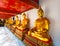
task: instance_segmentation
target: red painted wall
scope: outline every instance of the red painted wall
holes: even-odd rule
[[[25,4],[26,1],[24,2],[20,0],[0,0],[0,18],[5,18],[3,19],[8,18],[15,15],[12,15],[13,12],[13,14],[17,13],[21,13],[28,10],[33,8],[33,6],[26,3]],[[38,2],[38,0],[33,0],[36,2]],[[7,13],[12,13],[10,14],[5,14]],[[34,5],[36,4],[31,3]],[[29,1],[27,1],[27,2],[28,2]],[[1,13],[2,12],[4,13]]]

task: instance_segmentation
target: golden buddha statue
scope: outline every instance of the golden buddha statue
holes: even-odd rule
[[[8,24],[8,19],[5,19],[5,24],[3,25],[7,26]]]
[[[22,20],[19,20],[18,16],[15,16],[15,20],[13,17],[14,23],[11,28],[12,32],[15,33],[17,26],[20,26],[21,22],[20,21]]]
[[[8,20],[8,24],[11,25],[13,25],[14,21],[13,22],[13,18],[9,18]]]
[[[15,19],[14,21],[14,25],[11,26],[14,28],[14,29],[21,24],[20,23],[21,20],[19,20],[18,16],[15,16],[16,21]],[[13,30],[13,29],[12,28],[12,30]]]
[[[28,28],[29,23],[29,19],[27,17],[26,19],[26,14],[24,12],[22,16],[23,18],[23,20],[21,22],[21,26],[19,27],[21,31],[22,29],[22,31],[27,28]]]
[[[35,27],[31,29],[33,30],[29,31],[28,30],[28,35],[30,35],[42,41],[42,42],[48,43],[46,42],[50,42],[48,44],[52,43],[51,42],[51,38],[49,34],[48,35],[49,28],[49,24],[50,24],[49,20],[45,17],[43,17],[44,13],[42,9],[43,8],[39,8],[38,13],[38,17],[40,18],[36,19],[35,23]],[[43,45],[46,46],[48,45]],[[42,44],[41,46],[43,46]],[[45,43],[43,43],[43,44],[44,44]]]
[[[17,27],[17,28],[21,30],[22,34],[22,39],[21,40],[23,41],[25,36],[25,32],[26,34],[29,29],[28,27],[29,23],[29,19],[27,18],[25,13],[23,13],[22,16],[23,18],[21,22],[21,26]]]
[[[18,16],[16,16],[15,25],[16,26],[18,26],[20,24],[20,20],[19,20]]]
[[[5,19],[5,24],[8,24],[8,19]]]
[[[12,18],[8,18],[6,21],[7,22],[7,26],[10,30],[11,29],[11,25],[12,26],[14,22]]]

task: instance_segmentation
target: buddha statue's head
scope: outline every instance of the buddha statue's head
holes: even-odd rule
[[[38,10],[38,17],[41,17],[39,18],[43,17],[44,13],[42,8],[40,7]]]
[[[28,22],[28,18],[27,20],[26,15],[24,12],[22,15],[23,18],[22,23],[23,26],[27,26]]]
[[[23,18],[26,18],[26,14],[24,13],[22,14]]]
[[[18,18],[18,16],[16,16],[16,21]]]

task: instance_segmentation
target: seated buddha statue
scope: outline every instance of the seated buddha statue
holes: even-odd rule
[[[22,29],[22,31],[28,28],[29,23],[29,19],[27,18],[25,13],[23,13],[22,18],[23,16],[23,20],[21,22],[21,26],[19,27],[21,31]]]
[[[39,8],[38,11],[38,19],[36,19],[35,23],[35,27],[33,28],[29,31],[28,30],[28,35],[30,35],[42,41],[48,43],[46,42],[51,42],[51,38],[49,34],[48,35],[49,28],[49,24],[50,24],[49,20],[45,17],[43,16],[44,14],[43,10],[41,9],[43,8]],[[43,46],[42,44],[41,46]]]
[[[17,28],[19,28],[23,33],[22,34],[22,42],[24,38],[25,36],[25,32],[26,34],[29,28],[28,27],[29,23],[29,19],[27,18],[25,13],[23,13],[22,16],[23,18],[21,22],[21,26]]]
[[[7,22],[7,26],[10,30],[11,29],[11,25],[12,26],[14,22],[12,18],[8,18],[6,21]]]
[[[5,25],[6,27],[8,23],[8,19],[5,19]]]
[[[20,23],[20,20],[19,20],[18,16],[16,16],[15,24],[17,27]]]
[[[13,25],[14,22],[12,18],[9,18],[8,20],[8,24],[11,25]]]
[[[20,21],[18,17],[19,16],[15,16],[16,21],[15,19],[14,24],[15,25],[12,25],[14,28],[18,26],[19,24],[20,26]]]

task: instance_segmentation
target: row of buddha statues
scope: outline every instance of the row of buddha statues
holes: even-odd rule
[[[50,44],[48,43],[52,43],[52,40],[49,34],[48,35],[50,21],[45,17],[44,16],[44,12],[42,8],[40,7],[38,10],[37,15],[38,13],[38,18],[36,19],[34,24],[35,24],[33,28],[31,30],[29,27],[29,21],[30,23],[28,16],[27,18],[25,13],[22,14],[23,20],[22,21],[18,19],[18,16],[16,16],[16,20],[14,22],[14,18],[12,19],[13,18],[6,19],[6,25],[8,23],[13,26],[16,27],[17,27],[22,31],[27,31],[24,33],[27,33],[27,35],[35,37],[40,40],[44,42]],[[48,45],[51,46],[53,45]],[[43,46],[42,44],[41,46]]]

